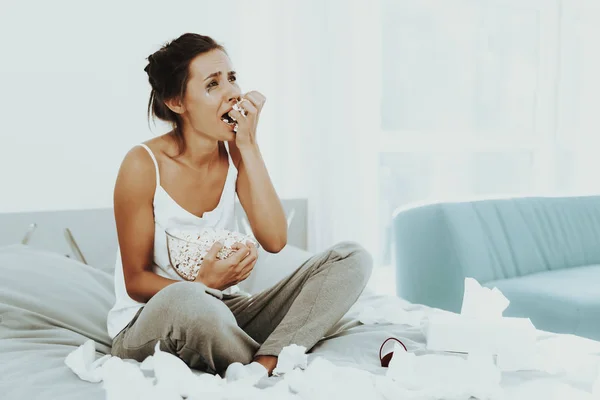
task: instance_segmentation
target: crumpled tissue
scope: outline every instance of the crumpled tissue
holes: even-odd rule
[[[466,358],[460,355],[440,354],[428,354],[419,356],[405,351],[397,344],[386,375],[395,382],[395,388],[390,387],[388,382],[387,392],[394,391],[396,398],[411,399],[465,399],[473,397],[480,399],[503,399],[503,391],[500,386],[501,378],[501,372],[494,363],[491,355],[476,353],[471,353]]]
[[[499,369],[492,363],[490,354],[472,353],[467,356],[444,354],[432,354],[417,356],[398,347],[385,375],[377,375],[359,368],[339,366],[318,356],[308,366],[305,360],[305,348],[295,345],[284,348],[281,369],[284,378],[267,378],[272,385],[261,389],[244,380],[229,382],[217,375],[194,373],[177,357],[155,347],[155,353],[140,364],[108,355],[94,361],[95,343],[90,340],[67,356],[66,364],[82,379],[103,382],[107,400],[129,400],[133,399],[156,400],[203,400],[208,398],[223,400],[327,400],[335,398],[382,400],[402,399],[406,400],[465,399],[472,396],[482,400],[514,400],[540,398],[539,394],[548,392],[543,386],[527,383],[510,394],[529,397],[501,397]],[[584,396],[563,398],[587,400],[582,391],[559,385],[560,392]],[[600,379],[596,380],[592,397],[600,395]],[[154,377],[146,376],[145,371],[154,371]]]
[[[290,372],[296,368],[305,369],[307,365],[308,357],[306,353],[306,347],[293,344],[284,348],[280,353],[278,359],[276,368],[272,371],[274,375],[282,375]]]
[[[133,399],[156,400],[180,400],[184,398],[191,400],[197,400],[209,398],[235,400],[271,399],[276,400],[295,400],[306,399],[315,400],[337,398],[341,394],[346,398],[386,399],[376,391],[374,374],[357,368],[339,367],[322,358],[316,358],[311,364],[307,365],[306,347],[294,345],[284,348],[281,352],[277,368],[284,378],[270,387],[260,389],[247,380],[228,382],[217,375],[206,374],[196,375],[177,357],[161,350],[158,344],[155,348],[155,353],[139,364],[108,355],[101,358],[102,364],[93,361],[95,350],[95,343],[90,340],[69,355],[67,364],[71,370],[83,379],[92,375],[95,382],[103,381],[107,400],[129,400]],[[144,371],[154,371],[154,377],[145,376]]]
[[[511,302],[495,287],[492,289],[481,286],[478,281],[472,278],[466,278],[464,284],[464,291],[461,311],[460,315],[465,315],[482,320],[490,319],[491,320],[501,318],[503,313]]]
[[[144,374],[135,364],[127,362],[117,357],[110,357],[103,365],[101,369],[103,384],[106,394],[106,400],[114,400],[137,399],[141,398],[152,399],[160,390],[154,390],[154,384],[152,379],[144,376]],[[161,391],[166,400],[172,398],[165,395],[164,391]]]
[[[102,381],[102,375],[100,367],[112,356],[106,355],[96,360],[95,342],[91,340],[88,340],[80,347],[69,354],[65,359],[65,364],[81,379],[89,382],[96,383]]]
[[[318,400],[341,399],[367,399],[371,400],[384,399],[386,398],[376,390],[375,383],[376,376],[367,371],[354,368],[337,366],[331,362],[321,357],[316,357],[308,366],[305,371],[296,369],[284,376],[284,383],[289,387],[289,391],[302,399]]]
[[[424,330],[426,336],[428,349],[435,351],[488,354],[496,356],[496,362],[502,371],[515,371],[525,369],[532,369],[535,358],[535,347],[538,333],[529,318],[517,318],[503,317],[502,314],[509,304],[508,300],[497,288],[491,289],[483,287],[473,278],[466,278],[462,309],[460,314],[445,313],[430,316]]]
[[[202,393],[205,388],[198,387],[198,380],[189,367],[178,357],[172,354],[160,350],[159,342],[156,343],[153,359],[154,372],[157,382],[157,386],[163,388],[167,391],[175,392],[184,397],[189,397],[199,391]]]
[[[596,342],[571,335],[552,335],[552,336],[540,339],[536,345],[535,364],[535,370],[542,371],[552,375],[559,375],[567,380],[571,383],[584,384],[588,384],[596,380],[600,371],[600,358],[593,354],[600,354],[600,342]]]
[[[117,357],[106,355],[95,361],[95,343],[90,339],[66,357],[65,363],[80,379],[96,383],[102,381],[107,394],[107,399],[124,399],[139,398],[150,399],[157,398],[168,399],[173,398],[178,400],[182,397],[204,396],[210,394],[219,393],[226,382],[219,376],[207,374],[195,375],[187,365],[179,358],[169,353],[160,350],[160,343],[156,344],[154,355],[148,357],[139,365],[127,362]],[[143,371],[151,371],[154,370],[154,378],[146,377]]]
[[[108,354],[96,360],[95,345],[94,340],[89,340],[65,357],[65,363],[80,379],[95,383],[102,382],[105,390],[107,400],[144,399],[178,400],[185,398],[190,400],[211,398],[234,399],[298,399],[289,389],[289,385],[285,382],[262,390],[255,387],[256,380],[242,380],[230,383],[218,375],[204,374],[206,373],[195,374],[179,357],[160,350],[160,343],[156,343],[154,355],[147,357],[140,365]],[[283,349],[278,360],[277,370],[279,374],[287,374],[307,367],[306,347],[293,344]],[[154,371],[154,377],[145,376],[144,371]]]

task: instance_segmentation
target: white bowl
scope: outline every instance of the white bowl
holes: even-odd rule
[[[216,241],[219,240],[224,244],[222,249],[217,254],[217,259],[225,259],[231,255],[234,251],[231,246],[236,242],[240,242],[244,244],[249,241],[259,248],[258,242],[253,237],[236,232],[225,230],[221,230],[203,229],[196,232],[188,230],[175,229],[171,228],[165,230],[169,260],[170,264],[177,273],[184,279],[190,281],[195,280],[199,272],[205,256]]]

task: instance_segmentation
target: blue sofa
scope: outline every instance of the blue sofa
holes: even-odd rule
[[[529,317],[538,329],[560,333],[570,333],[600,341],[600,196],[577,197],[535,197],[483,200],[423,205],[397,210],[393,218],[393,251],[396,268],[397,295],[409,301],[456,312],[461,308],[465,277],[473,277],[483,285],[500,289],[511,302],[504,316]]]

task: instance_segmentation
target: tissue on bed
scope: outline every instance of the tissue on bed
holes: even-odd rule
[[[106,355],[96,360],[95,342],[92,340],[87,340],[86,342],[68,355],[65,359],[65,364],[81,379],[89,382],[96,383],[102,381],[102,372],[101,367],[105,361],[112,356]]]
[[[375,384],[375,376],[369,372],[355,368],[337,366],[330,361],[320,357],[315,357],[305,370],[294,370],[284,376],[284,382],[289,387],[289,391],[297,396],[296,399],[324,400],[337,399],[354,399],[385,400],[387,398],[377,391]],[[393,396],[388,399],[398,398]]]
[[[503,313],[510,303],[508,299],[496,288],[491,289],[481,286],[478,281],[472,278],[466,278],[464,284],[464,290],[462,306],[460,314],[479,319],[495,319],[502,318]]]
[[[185,398],[192,398],[196,397],[201,398],[220,393],[225,385],[225,380],[218,375],[205,374],[199,375],[195,375],[185,362],[175,355],[160,350],[160,342],[157,342],[152,360],[152,364],[156,381],[155,387],[159,389],[164,393],[173,393],[177,395],[176,399]]]
[[[102,369],[103,386],[106,393],[106,400],[114,400],[144,398],[153,398],[154,388],[153,379],[146,377],[137,365],[125,361],[117,357],[112,357],[103,364]]]
[[[280,353],[278,357],[277,365],[273,372],[274,375],[280,375],[288,373],[297,368],[305,369],[307,365],[307,361],[308,357],[306,354],[306,347],[293,344],[284,348]]]
[[[218,375],[203,374],[198,376],[179,358],[169,353],[160,350],[160,342],[156,343],[154,355],[148,357],[139,365],[125,361],[117,357],[106,355],[94,361],[95,356],[95,341],[89,340],[65,357],[65,363],[80,379],[95,383],[102,381],[107,394],[107,399],[118,399],[141,398],[147,399],[156,398],[167,399],[172,397],[179,400],[183,397],[203,396],[221,392],[225,381]],[[145,377],[143,371],[154,371],[154,378]]]
[[[425,329],[428,350],[467,353],[475,352],[483,354],[497,355],[497,365],[504,371],[512,371],[531,368],[533,364],[537,334],[535,327],[528,318],[511,318],[501,316],[509,302],[499,290],[481,287],[477,281],[468,277],[465,281],[465,290],[461,314],[438,314],[430,316]]]
[[[245,382],[238,381],[229,383],[217,375],[206,374],[196,375],[172,355],[155,348],[155,354],[144,361],[145,367],[155,371],[155,378],[145,376],[140,364],[105,355],[102,365],[94,365],[94,344],[91,340],[71,353],[67,365],[88,371],[96,371],[103,382],[107,400],[143,399],[148,400],[180,400],[186,391],[188,400],[219,399],[262,400],[298,400],[302,399],[327,400],[334,398],[351,398],[375,400],[389,400],[393,399],[418,400],[443,398],[460,400],[472,397],[490,400],[513,399],[509,394],[517,395],[548,393],[553,391],[533,390],[525,386],[503,396],[500,387],[500,372],[489,354],[471,352],[468,356],[444,354],[429,354],[421,356],[406,352],[398,347],[385,376],[352,367],[342,367],[318,356],[304,370],[288,366],[301,366],[298,355],[305,355],[305,350],[299,346],[289,347],[290,360],[298,360],[289,363],[285,370],[289,371],[274,385],[261,389]],[[596,380],[592,396],[599,398],[600,380]],[[563,394],[584,394],[584,392],[563,387]]]
[[[466,358],[462,356],[443,354],[428,354],[420,356],[403,351],[397,343],[394,355],[390,363],[386,376],[392,378],[401,391],[403,396],[398,393],[395,398],[410,398],[411,394],[417,398],[466,399],[472,397],[480,399],[501,399],[503,394],[500,386],[501,372],[494,364],[491,356],[475,353]]]
[[[157,385],[166,389],[174,392],[183,397],[188,397],[198,390],[197,383],[197,378],[183,360],[172,354],[160,350],[160,341],[155,344],[155,352],[153,358],[153,364]]]

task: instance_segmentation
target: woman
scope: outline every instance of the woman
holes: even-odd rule
[[[254,235],[265,251],[277,253],[287,244],[287,226],[284,211],[269,176],[256,141],[256,127],[265,99],[259,92],[241,93],[229,58],[223,47],[207,36],[184,34],[148,57],[147,73],[152,88],[148,112],[173,125],[173,130],[131,149],[122,162],[114,188],[114,209],[119,245],[115,274],[116,303],[108,315],[108,330],[113,342],[112,355],[141,361],[153,353],[158,340],[162,350],[177,355],[192,368],[225,375],[232,380],[251,374],[271,374],[276,365],[279,353],[286,345],[295,344],[311,349],[354,303],[366,285],[371,271],[371,258],[360,246],[350,243],[341,243],[307,261],[290,276],[270,289],[252,296],[239,291],[235,285],[248,277],[257,261],[257,249],[250,243],[237,243],[233,254],[225,260],[215,258],[222,245],[216,243],[209,252],[195,281],[184,281],[169,264],[164,229],[173,225],[234,229],[234,203],[236,194],[248,217]]]

